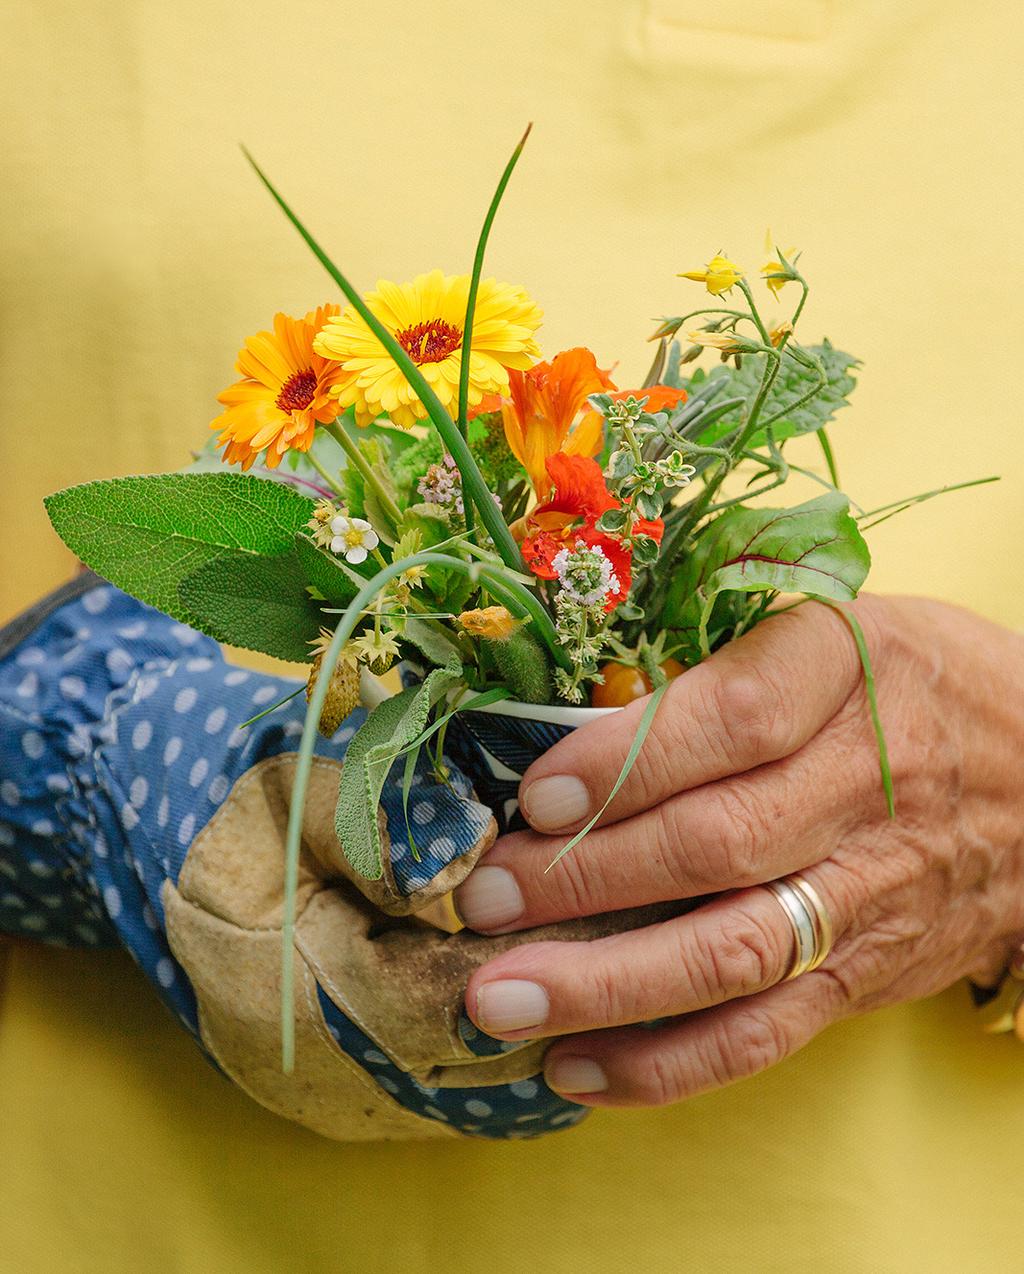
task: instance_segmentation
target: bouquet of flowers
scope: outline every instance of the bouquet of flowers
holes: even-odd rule
[[[773,249],[755,279],[722,252],[682,277],[706,289],[700,304],[656,328],[654,361],[642,384],[625,387],[583,346],[543,359],[536,339],[542,313],[523,287],[483,277],[484,250],[501,197],[522,149],[519,143],[487,210],[471,274],[453,277],[436,270],[361,294],[336,267],[257,167],[257,173],[339,288],[347,304],[327,304],[247,338],[238,359],[239,380],[221,393],[215,438],[185,472],[93,482],[54,494],[46,503],[56,531],[87,564],[126,591],[225,643],[307,665],[308,709],[291,812],[287,885],[293,909],[303,800],[317,729],[330,736],[360,700],[372,708],[349,748],[340,783],[335,827],[354,870],[372,880],[383,873],[378,801],[389,774],[409,788],[425,748],[437,784],[447,782],[443,745],[452,720],[509,704],[567,708],[611,708],[650,695],[620,781],[633,763],[668,683],[785,604],[811,598],[836,606],[855,598],[869,570],[865,527],[926,495],[864,514],[840,489],[826,428],[854,390],[857,359],[826,341],[804,342],[799,326],[809,290],[796,251]],[[787,458],[787,442],[803,434],[816,434],[825,460],[821,476]],[[793,471],[813,479],[821,494],[790,507],[761,498],[782,488]],[[863,658],[887,793],[891,788],[864,640],[847,614]],[[376,679],[398,661],[407,670],[405,690],[389,696]],[[785,311],[769,321],[755,295],[755,281]],[[716,360],[710,371],[696,365],[706,352]]]

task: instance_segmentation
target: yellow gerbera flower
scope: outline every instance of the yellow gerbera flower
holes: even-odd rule
[[[316,425],[332,423],[342,410],[332,391],[342,374],[337,363],[313,351],[314,338],[324,323],[339,312],[338,305],[324,305],[299,320],[280,313],[274,316],[274,332],[262,331],[247,339],[235,366],[244,378],[217,396],[226,409],[210,426],[222,431],[216,443],[225,447],[222,459],[249,469],[261,451],[266,450],[266,467],[275,468],[289,449],[307,451],[312,443]]]
[[[464,319],[470,276],[444,276],[438,269],[401,285],[382,280],[365,298],[367,306],[410,356],[450,414],[456,414]],[[426,418],[427,412],[400,370],[360,316],[350,307],[341,316],[330,318],[313,344],[321,356],[337,360],[345,375],[334,391],[342,407],[354,406],[358,424],[367,424],[385,413],[397,424],[407,428]],[[522,287],[485,279],[479,285],[471,343],[468,404],[474,408],[485,395],[508,393],[508,368],[526,370],[540,355],[534,336],[543,314]]]
[[[743,270],[735,263],[721,254],[717,254],[707,264],[704,270],[685,272],[678,276],[705,284],[709,293],[718,296],[731,290],[743,277]]]

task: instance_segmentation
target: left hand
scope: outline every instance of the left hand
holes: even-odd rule
[[[895,786],[896,819],[888,819],[859,661],[849,630],[833,610],[811,603],[772,618],[671,683],[633,771],[598,827],[548,874],[544,871],[566,839],[598,809],[618,775],[645,704],[641,701],[577,730],[538,760],[523,778],[520,799],[533,829],[502,838],[456,895],[460,911],[473,929],[495,933],[657,901],[732,892],[674,920],[594,942],[529,942],[484,964],[467,984],[467,1011],[481,1030],[503,1039],[565,1035],[549,1049],[545,1075],[550,1086],[587,1105],[640,1106],[672,1102],[760,1071],[798,1049],[829,1024],[857,1012],[938,992],[965,975],[993,982],[1024,933],[1024,640],[966,611],[933,601],[868,597],[855,604],[872,656]],[[793,936],[779,904],[761,883],[800,870],[825,901],[836,929],[832,955],[818,970],[784,982],[792,961]],[[675,1019],[655,1030],[632,1025],[665,1017]]]

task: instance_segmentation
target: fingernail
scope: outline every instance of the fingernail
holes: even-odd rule
[[[455,893],[455,900],[458,913],[466,925],[473,929],[488,930],[512,923],[524,913],[525,905],[518,883],[512,873],[502,867],[482,865],[475,868]]]
[[[590,796],[588,788],[579,778],[569,775],[554,775],[537,780],[528,785],[519,795],[526,817],[533,827],[541,831],[557,831],[572,825],[586,818],[590,810]]]
[[[545,1079],[549,1086],[557,1091],[567,1093],[592,1093],[604,1091],[609,1087],[607,1077],[598,1063],[589,1058],[568,1055],[556,1058],[547,1065],[545,1072]]]
[[[531,981],[512,979],[505,979],[485,984],[479,988],[476,994],[476,1016],[478,1024],[487,1032],[507,1032],[538,1026],[546,1021],[549,1011],[549,1000],[544,987]]]

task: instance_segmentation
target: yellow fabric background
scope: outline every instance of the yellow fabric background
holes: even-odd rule
[[[241,339],[282,308],[297,313],[332,295],[326,279],[248,173],[234,143],[244,138],[360,285],[429,268],[466,269],[491,184],[527,118],[537,125],[496,227],[489,264],[498,277],[524,282],[546,309],[545,352],[586,342],[629,383],[645,371],[651,318],[698,304],[696,287],[672,277],[722,248],[756,267],[766,226],[805,251],[802,266],[817,287],[802,330],[825,333],[866,360],[856,404],[832,430],[846,486],[865,505],[995,470],[1004,483],[923,506],[873,533],[874,586],[955,598],[1009,624],[1024,625],[1016,551],[1024,536],[1017,348],[1024,312],[1020,59],[1024,18],[1018,0],[731,0],[543,0],[357,4],[114,0],[8,4],[0,112],[3,123],[0,520],[4,533],[0,612],[5,618],[66,577],[71,564],[41,512],[43,493],[100,475],[175,468],[200,440]],[[83,1274],[481,1269],[889,1272],[1018,1270],[1024,1054],[1012,1041],[978,1037],[962,990],[836,1028],[776,1072],[670,1111],[598,1114],[579,1131],[535,1144],[348,1147],[326,1143],[263,1112],[209,1070],[124,956],[15,950],[0,1018],[0,1269]]]

